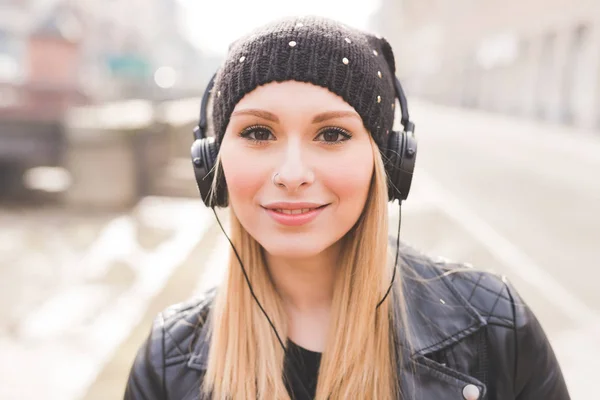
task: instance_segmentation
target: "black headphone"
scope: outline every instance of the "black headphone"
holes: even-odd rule
[[[401,107],[401,123],[404,129],[402,132],[392,130],[388,135],[386,147],[382,150],[388,181],[389,201],[397,200],[401,202],[406,199],[409,193],[416,159],[417,141],[414,135],[415,126],[409,119],[407,101],[399,80],[395,77],[395,93]],[[191,156],[195,177],[201,198],[207,207],[226,207],[228,203],[226,184],[223,177],[216,184],[216,190],[214,202],[211,198],[218,148],[213,136],[208,138],[206,134],[207,126],[207,103],[214,84],[216,73],[211,79],[202,98],[199,123],[194,129],[194,141],[191,147]]]

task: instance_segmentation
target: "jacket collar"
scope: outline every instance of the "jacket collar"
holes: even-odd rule
[[[400,318],[395,318],[396,324],[395,329],[397,342],[400,346],[402,354],[400,358],[403,364],[409,360],[410,364],[401,365],[402,370],[411,370],[413,374],[402,374],[403,387],[412,387],[423,386],[423,377],[436,377],[433,381],[429,379],[428,384],[432,390],[441,390],[441,393],[447,393],[450,385],[454,391],[469,383],[477,385],[485,392],[485,386],[478,380],[435,363],[424,356],[450,346],[480,329],[488,323],[483,317],[454,286],[448,276],[444,274],[441,267],[407,246],[400,251],[403,262],[401,267],[406,318],[408,331],[405,331]],[[188,362],[188,367],[199,370],[205,370],[207,366],[209,339],[209,323],[205,323],[200,333],[193,352]],[[400,308],[396,306],[395,313],[400,312]],[[396,290],[393,297],[399,298]],[[395,305],[400,305],[399,301],[394,301]],[[418,398],[414,393],[411,398]]]
[[[427,355],[451,346],[487,325],[487,321],[456,288],[442,268],[431,260],[409,248],[403,248],[402,253],[402,283],[406,328],[402,325],[400,301],[394,301],[395,329],[397,343],[399,380],[402,393],[399,398],[420,400],[446,398],[463,398],[462,393],[466,385],[475,385],[480,391],[480,398],[485,398],[487,389],[484,383],[473,377],[431,360]]]
[[[410,347],[412,351],[412,356],[428,354],[449,346],[472,334],[487,324],[486,320],[467,300],[456,288],[442,268],[423,255],[410,248],[404,247],[401,253],[404,262],[401,263],[403,296],[405,301],[405,311]],[[397,332],[402,332],[401,319],[395,317]],[[406,334],[399,337],[402,343],[406,343]],[[395,306],[401,303],[395,300]],[[396,312],[401,311],[396,307]]]

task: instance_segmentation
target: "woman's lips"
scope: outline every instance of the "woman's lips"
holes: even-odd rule
[[[281,209],[277,209],[265,208],[268,214],[277,222],[283,225],[290,226],[300,226],[308,223],[315,219],[328,205],[324,205],[316,208],[291,210]]]

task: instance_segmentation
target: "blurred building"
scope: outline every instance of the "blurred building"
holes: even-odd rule
[[[72,0],[71,5],[76,8],[82,17],[84,30],[84,44],[81,56],[81,79],[88,92],[107,98],[165,98],[185,96],[189,92],[196,94],[208,79],[200,73],[198,66],[205,62],[205,56],[183,36],[179,20],[180,8],[179,2],[175,0]],[[172,74],[168,87],[156,85],[155,72],[161,68],[167,68]]]
[[[389,38],[397,54],[398,75],[402,77],[409,93],[446,104],[464,106],[531,117],[588,128],[600,128],[600,19],[600,3],[596,0],[486,0],[383,0],[381,10],[372,20],[373,28]]]
[[[209,72],[216,67],[214,58],[206,57],[184,37],[180,23],[180,6],[178,0],[0,0],[0,85],[2,93],[0,104],[22,102],[22,94],[17,93],[16,87],[47,87],[64,87],[69,90],[73,89],[84,97],[94,102],[126,98],[146,98],[159,99],[198,94],[208,79]],[[161,69],[169,74],[167,81],[157,82],[155,75]]]
[[[141,97],[145,98],[168,97],[168,93],[161,92],[163,88],[155,86],[154,75],[159,67],[171,67],[177,78],[170,89],[174,90],[177,81],[195,84],[188,79],[185,65],[198,63],[200,53],[182,36],[178,21],[179,3],[174,0],[76,0],[71,3],[79,12],[84,22],[84,44],[81,56],[81,79],[88,92],[108,98]]]
[[[0,116],[15,118],[53,119],[71,104],[81,103],[87,101],[80,90],[77,77],[78,71],[80,37],[77,30],[78,22],[76,17],[59,8],[60,12],[52,13],[41,18],[35,11],[35,1],[14,1],[0,0],[0,66]]]
[[[66,150],[70,144],[63,125],[64,112],[73,105],[101,103],[135,98],[157,101],[172,98],[199,96],[215,67],[215,59],[204,56],[181,34],[179,0],[0,0],[0,188],[0,197],[26,198],[31,195],[24,182],[26,172],[38,167],[64,167]]]

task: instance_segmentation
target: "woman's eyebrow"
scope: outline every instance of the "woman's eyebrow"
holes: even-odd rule
[[[254,109],[241,109],[243,110],[234,111],[232,114],[232,118],[233,116],[242,115],[250,115],[258,117],[278,123],[280,121],[279,120],[276,115],[270,112],[264,110]]]
[[[351,111],[328,111],[330,112],[326,112],[316,115],[314,118],[312,122],[314,123],[318,123],[331,119],[338,118],[351,117],[355,117],[361,120],[360,116],[355,112]]]
[[[314,117],[312,123],[318,123],[332,119],[336,118],[353,117],[361,119],[359,115],[355,112],[351,111],[327,111],[329,112],[320,113]],[[232,116],[245,115],[250,115],[265,119],[276,123],[280,123],[278,117],[274,114],[268,111],[256,109],[243,109],[232,112]]]

